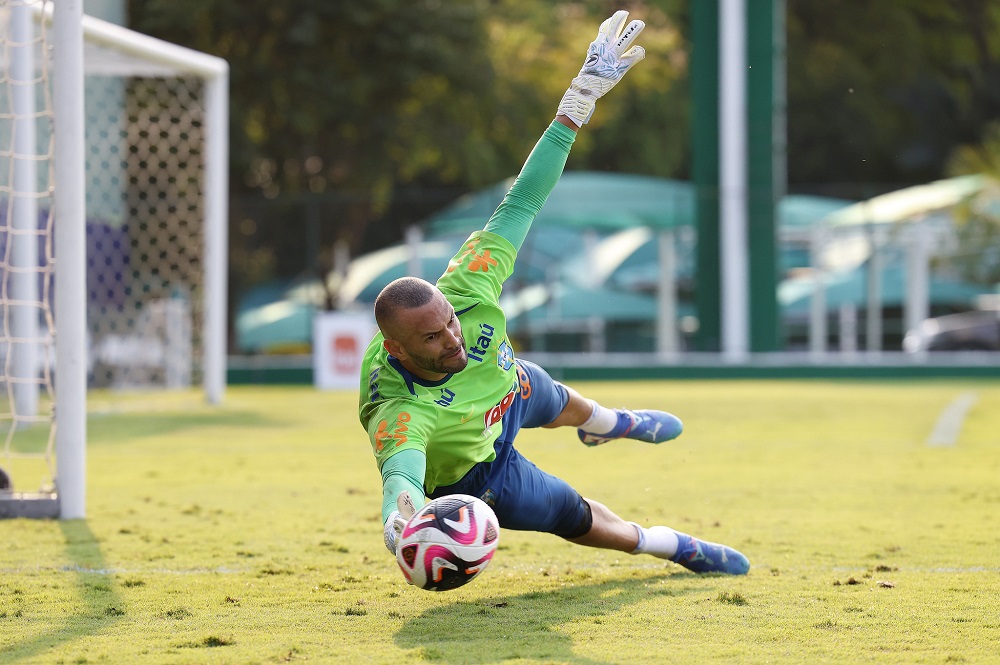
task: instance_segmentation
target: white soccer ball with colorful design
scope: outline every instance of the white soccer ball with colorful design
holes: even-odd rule
[[[424,506],[408,521],[399,537],[396,550],[397,562],[408,582],[426,590],[443,591],[463,586],[480,575],[492,559],[499,542],[499,523],[493,511],[484,501],[469,495],[455,494],[432,500]]]

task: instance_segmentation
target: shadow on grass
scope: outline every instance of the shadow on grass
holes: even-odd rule
[[[654,597],[669,597],[701,591],[687,587],[680,589],[660,583],[672,575],[663,575],[576,585],[553,590],[530,592],[516,596],[465,601],[430,609],[408,621],[395,636],[395,643],[401,648],[418,650],[417,657],[434,663],[492,663],[521,658],[550,660],[588,665],[606,665],[614,660],[598,660],[574,654],[574,637],[559,630],[560,626],[571,623],[597,625],[618,620],[609,616],[626,607]]]
[[[58,522],[65,539],[68,570],[74,574],[79,601],[76,613],[68,613],[59,621],[54,621],[50,629],[5,650],[0,661],[9,662],[34,658],[50,650],[84,636],[91,635],[107,629],[119,622],[125,613],[123,602],[114,585],[113,577],[104,572],[105,564],[99,545],[85,520],[70,520]]]

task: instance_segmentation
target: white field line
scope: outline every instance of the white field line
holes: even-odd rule
[[[978,401],[978,394],[974,392],[968,392],[958,395],[941,413],[934,428],[927,441],[927,445],[934,447],[950,447],[956,444],[967,414]]]

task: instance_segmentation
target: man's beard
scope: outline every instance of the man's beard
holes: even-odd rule
[[[459,355],[454,357],[439,358],[433,358],[411,354],[411,358],[416,365],[422,369],[430,372],[439,373],[456,373],[464,370],[468,363],[468,356],[465,350],[465,344],[464,337],[460,337],[460,347],[461,351]]]

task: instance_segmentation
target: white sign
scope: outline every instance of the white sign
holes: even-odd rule
[[[318,312],[313,319],[313,361],[314,385],[321,390],[340,389],[359,389],[361,365],[366,348],[376,331],[376,326],[372,315],[368,313],[331,311],[333,312]]]

